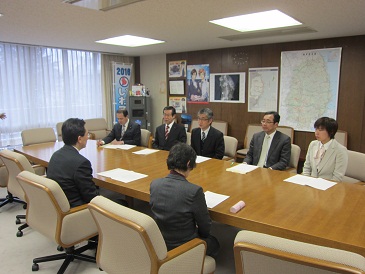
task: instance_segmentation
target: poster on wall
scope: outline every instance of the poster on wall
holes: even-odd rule
[[[210,77],[209,64],[203,64],[199,65],[187,65],[187,83],[188,95],[187,97],[188,103],[203,104],[207,104],[210,100],[209,96],[210,96],[209,92],[210,84],[209,86]]]
[[[248,112],[256,112],[277,111],[278,93],[278,67],[265,67],[261,68],[249,68],[248,81]]]
[[[185,113],[187,112],[186,101],[186,97],[169,97],[169,106],[173,106],[176,110],[176,113]]]
[[[113,63],[113,67],[114,73],[113,72],[114,92],[114,96],[115,112],[119,109],[123,109],[127,108],[127,105],[129,93],[130,83],[132,68],[132,64],[127,64]],[[116,116],[114,112],[112,117]]]
[[[281,116],[280,124],[292,127],[296,130],[314,132],[314,122],[320,117],[326,116],[336,119],[337,111],[341,56],[342,48],[327,48],[325,49],[317,49],[297,51],[282,51],[281,56],[280,93],[279,100],[279,112]]]
[[[186,77],[186,60],[181,60],[177,61],[170,61],[169,64],[169,77],[173,78],[174,77]]]
[[[213,74],[213,72],[210,76],[211,81],[210,82],[210,102],[233,103],[245,103],[245,73],[225,73]]]

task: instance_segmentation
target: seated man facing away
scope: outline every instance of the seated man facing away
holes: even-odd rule
[[[127,205],[126,201],[122,199],[124,196],[118,193],[112,191],[97,187],[93,181],[92,173],[93,173],[90,161],[79,153],[80,150],[86,147],[88,139],[88,132],[85,127],[85,120],[74,118],[70,118],[63,123],[62,128],[62,138],[65,145],[53,154],[49,162],[47,173],[47,177],[57,182],[64,192],[72,208],[80,205],[89,203],[91,199],[100,194],[123,205]]]
[[[107,137],[103,138],[102,140],[98,140],[97,144],[98,146],[110,143],[112,144],[119,145],[126,144],[140,146],[141,144],[141,134],[140,125],[136,123],[129,120],[128,115],[128,111],[124,109],[118,109],[116,114],[118,121],[114,126],[112,130]]]
[[[163,115],[164,123],[156,128],[155,139],[153,144],[153,148],[164,150],[170,150],[172,146],[179,142],[186,143],[187,138],[185,128],[181,125],[174,122],[176,115],[176,111],[174,107],[170,106],[166,106],[163,110]]]
[[[262,167],[269,168],[276,170],[285,170],[288,165],[289,165],[291,153],[291,142],[290,137],[276,130],[277,127],[280,120],[280,116],[276,111],[271,111],[265,113],[263,118],[261,122],[263,131],[258,133],[254,134],[250,143],[249,150],[244,160],[244,163],[255,165]]]
[[[224,155],[225,147],[223,133],[211,126],[213,119],[213,111],[208,108],[204,108],[198,111],[198,120],[199,128],[193,128],[191,136],[191,146],[195,151],[197,155],[202,156],[219,159],[222,159]]]
[[[61,187],[66,195],[71,207],[75,207],[84,204],[89,203],[95,196],[99,195],[99,192],[94,182],[93,183],[92,169],[90,161],[79,153],[81,149],[85,148],[88,140],[88,133],[86,129],[84,120],[74,118],[70,118],[63,123],[62,128],[62,138],[65,145],[53,154],[50,160],[47,171],[47,177],[57,182]]]
[[[210,234],[211,226],[212,222],[209,215],[202,187],[195,185],[186,180],[191,170],[196,166],[196,153],[191,147],[183,143],[179,143],[171,148],[167,160],[167,166],[170,172],[166,177],[154,180],[150,186],[150,203],[152,212],[166,243],[168,250],[175,248],[197,237],[203,239],[207,244],[207,255],[216,256],[220,247],[218,240]]]

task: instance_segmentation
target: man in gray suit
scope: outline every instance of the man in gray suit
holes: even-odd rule
[[[186,180],[191,170],[196,166],[196,153],[191,147],[184,143],[179,142],[171,148],[167,160],[167,165],[170,172],[166,177],[154,180],[150,186],[150,203],[152,211],[166,243],[168,251],[198,237],[207,242],[207,250],[206,254],[214,257],[217,255],[220,246],[218,241],[210,232],[212,222],[209,215],[202,187],[195,185]]]
[[[280,120],[280,116],[276,111],[271,111],[265,113],[263,118],[261,122],[263,131],[258,133],[254,134],[250,143],[250,147],[245,159],[244,158],[244,163],[255,165],[276,170],[285,170],[288,165],[289,165],[291,152],[291,142],[290,137],[276,130],[277,127]]]

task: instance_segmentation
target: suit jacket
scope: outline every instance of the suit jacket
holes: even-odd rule
[[[159,227],[169,250],[181,245],[197,237],[207,238],[210,234],[211,224],[212,223],[209,215],[203,191],[201,187],[187,181],[183,176],[175,174],[169,174],[167,177],[154,180],[150,186],[150,203],[152,212]]]
[[[302,174],[304,175],[337,181],[342,181],[346,171],[348,162],[348,156],[347,149],[336,141],[334,138],[332,142],[326,151],[324,155],[317,168],[316,163],[314,157],[315,157],[320,144],[320,141],[315,140],[310,143],[307,153],[306,158],[304,165]]]
[[[290,163],[291,149],[291,142],[290,137],[284,134],[277,130],[271,142],[271,144],[268,153],[265,167],[271,168],[275,170],[285,170]],[[258,164],[261,153],[263,141],[266,133],[263,131],[258,133],[254,134],[251,140],[249,150],[244,160],[247,164],[256,165]]]
[[[201,128],[193,128],[191,136],[191,145],[197,154],[198,155],[213,158],[222,159],[224,155],[225,147],[223,133],[211,126],[204,142],[201,147]]]
[[[93,198],[99,194],[95,184],[93,181],[91,162],[83,156],[73,146],[65,145],[53,154],[49,162],[47,173],[47,177],[57,182],[63,190],[69,202],[71,207],[73,207],[88,203]]]
[[[165,124],[160,125],[156,128],[155,139],[153,144],[153,148],[164,150],[170,150],[172,146],[176,144],[178,142],[186,143],[187,138],[186,133],[184,126],[181,125],[174,122],[172,126],[168,135],[168,137],[165,141]]]
[[[140,146],[141,144],[141,134],[140,125],[136,123],[129,120],[128,127],[125,132],[122,139],[121,138],[122,124],[121,126],[118,122],[114,125],[112,130],[107,137],[106,137],[102,140],[107,144],[113,141],[114,139],[118,141],[124,141],[125,144]]]

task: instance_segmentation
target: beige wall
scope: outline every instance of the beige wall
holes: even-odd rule
[[[167,99],[166,76],[166,55],[165,54],[161,55],[145,56],[140,57],[140,64],[141,82],[150,90],[152,107],[152,121],[151,126],[152,134],[154,135],[156,127],[161,124],[162,118],[162,112],[163,108],[167,105]]]

